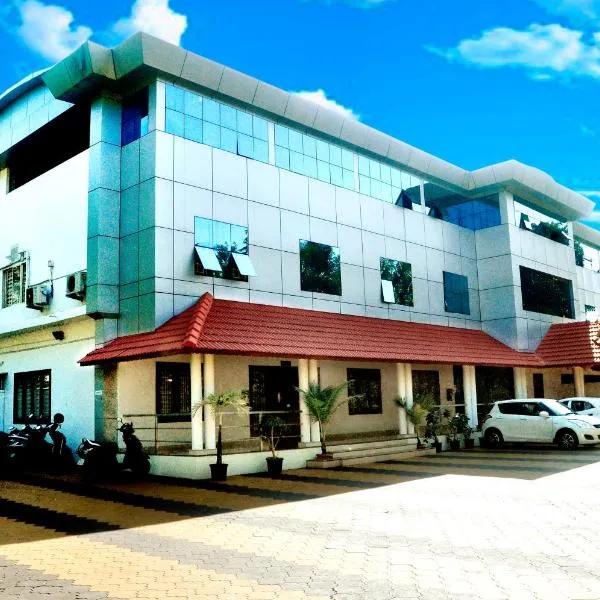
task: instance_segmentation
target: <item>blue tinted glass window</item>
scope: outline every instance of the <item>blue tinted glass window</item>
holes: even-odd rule
[[[444,302],[446,312],[465,314],[470,314],[468,286],[468,280],[465,276],[443,271],[444,289]]]
[[[248,230],[246,227],[235,225],[231,225],[231,251],[240,254],[248,254]]]
[[[381,165],[380,167],[381,173],[381,181],[387,184],[391,184],[391,170],[389,166],[385,165]]]
[[[303,135],[303,148],[304,154],[315,159],[317,150],[316,149],[316,140],[309,136]]]
[[[269,162],[269,151],[268,142],[255,138],[254,141],[254,159],[267,163]]]
[[[359,174],[360,175],[370,176],[370,172],[369,159],[366,158],[362,156],[359,156],[358,162],[358,166]]]
[[[235,131],[237,128],[236,109],[225,105],[220,105],[220,122],[222,126]]]
[[[359,190],[361,194],[370,195],[371,191],[371,182],[370,178],[364,175],[360,175],[359,178]]]
[[[342,165],[344,169],[352,170],[353,172],[354,168],[354,158],[352,153],[346,150],[342,150]]]
[[[185,93],[185,113],[190,116],[200,119],[202,118],[202,98],[200,95],[187,91]]]
[[[148,108],[149,104],[148,93],[148,88],[144,89],[124,100],[122,106],[121,129],[121,145],[125,145],[140,138],[148,132]]]
[[[249,136],[242,133],[238,133],[238,154],[247,157],[252,158],[254,153],[253,150],[253,137]]]
[[[230,250],[231,246],[231,225],[229,224],[218,221],[213,221],[213,249],[223,249]]]
[[[208,98],[204,98],[203,103],[203,119],[212,123],[216,124],[220,124],[220,115],[219,104],[213,100]]]
[[[296,152],[290,151],[290,169],[295,172],[303,174],[304,170],[304,158],[302,154]]]
[[[392,197],[392,189],[390,185],[388,184],[383,183],[381,186],[381,193],[382,191],[381,198],[382,200],[388,202],[392,202],[393,198]]]
[[[220,148],[224,150],[232,153],[236,153],[238,148],[237,143],[237,133],[233,130],[221,126],[220,131],[221,136],[220,143]]]
[[[175,110],[179,112],[184,112],[185,108],[185,92],[182,88],[172,85],[166,85],[166,107],[170,109]]]
[[[391,182],[393,187],[396,188],[400,188],[402,187],[400,170],[399,171],[395,169],[391,169]]]
[[[328,163],[323,161],[317,160],[317,176],[319,180],[329,183],[330,181],[330,167]]]
[[[203,126],[203,142],[208,145],[218,148],[220,147],[220,127],[210,122],[204,121]]]
[[[166,112],[166,131],[174,135],[182,137],[184,136],[184,115],[183,113],[168,109]]]
[[[185,117],[184,130],[185,128],[184,134],[187,139],[197,142],[202,143],[203,141],[203,133],[202,122],[200,119],[187,115]]]
[[[375,179],[380,180],[381,180],[381,176],[380,165],[377,161],[371,160],[370,163],[370,176]]]
[[[305,155],[304,160],[304,174],[308,176],[313,178],[317,178],[317,163],[316,159]]]
[[[354,189],[354,172],[349,170],[343,169],[343,186],[348,189]]]
[[[209,248],[213,248],[212,225],[213,221],[209,219],[199,217],[195,217],[195,245]]]
[[[331,183],[342,188],[344,184],[342,168],[334,165],[330,165]]]
[[[341,148],[331,145],[329,150],[330,152],[330,163],[337,166],[342,166],[342,157]]]
[[[281,147],[285,148],[289,148],[289,129],[285,127],[279,125],[275,125],[275,144]]]
[[[303,153],[303,143],[302,134],[299,133],[293,130],[289,130],[289,148],[293,151],[299,153]]]
[[[276,166],[286,169],[290,169],[290,154],[288,149],[276,146],[275,151],[275,162]]]
[[[252,116],[249,114],[241,111],[237,111],[237,127],[238,131],[247,135],[252,136],[253,132],[253,123]]]
[[[371,179],[371,195],[376,198],[381,199],[381,183],[380,181],[375,179]]]
[[[253,119],[253,133],[254,137],[264,141],[268,141],[268,125],[267,121],[258,117],[254,116]]]
[[[329,151],[329,144],[323,141],[317,140],[316,144],[317,148],[317,157],[319,161],[329,162],[330,158]]]

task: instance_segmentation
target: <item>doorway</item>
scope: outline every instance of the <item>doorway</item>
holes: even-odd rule
[[[297,448],[300,437],[298,378],[298,368],[289,366],[249,366],[249,397],[251,413],[250,418],[250,433],[252,437],[259,437],[261,432],[261,420],[266,413],[276,414],[284,422],[278,447],[280,449],[288,449]]]

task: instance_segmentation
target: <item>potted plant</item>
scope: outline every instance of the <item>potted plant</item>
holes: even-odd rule
[[[332,416],[339,407],[353,398],[341,399],[340,394],[347,387],[349,382],[345,382],[336,386],[330,386],[322,387],[318,382],[311,382],[305,390],[298,388],[299,393],[302,397],[310,416],[312,422],[318,422],[319,426],[321,453],[316,456],[317,460],[330,460],[334,457],[327,452],[326,441],[326,436],[327,428]]]
[[[282,430],[285,424],[279,416],[275,415],[267,415],[263,420],[261,424],[261,438],[268,443],[269,449],[272,455],[266,458],[267,468],[268,474],[272,477],[277,477],[281,475],[282,469],[283,457],[276,456],[276,449],[279,442]]]
[[[408,419],[414,427],[417,438],[417,449],[424,449],[425,445],[421,439],[421,436],[426,420],[428,409],[423,406],[418,402],[414,402],[412,406],[409,406],[403,398],[398,397],[394,400],[397,406],[404,409]]]
[[[456,413],[449,421],[448,425],[451,437],[450,442],[450,446],[452,450],[460,450],[460,441],[458,437],[459,433],[463,435],[465,442],[465,448],[474,446],[466,444],[468,440],[472,444],[474,444],[472,438],[471,440],[472,429],[469,425],[469,420],[466,414]]]
[[[203,406],[211,407],[218,420],[218,434],[216,446],[216,463],[210,464],[211,474],[212,481],[223,481],[227,479],[227,471],[228,463],[223,463],[222,430],[223,415],[227,412],[241,413],[247,410],[248,406],[248,393],[246,389],[240,391],[228,391],[217,394],[211,394],[198,403],[193,406],[192,410],[194,415]]]
[[[442,451],[442,444],[439,440],[438,436],[440,433],[442,428],[441,411],[439,407],[434,407],[426,414],[426,422],[425,437],[433,439],[433,445],[438,453]]]
[[[461,433],[462,431],[465,447],[465,449],[474,449],[474,441],[472,436],[474,429],[470,425],[468,417],[465,414],[462,424],[462,428]]]

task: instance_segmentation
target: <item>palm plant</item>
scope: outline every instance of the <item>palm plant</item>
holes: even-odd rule
[[[197,403],[191,408],[194,415],[204,406],[211,408],[218,419],[218,435],[216,447],[217,453],[217,464],[222,465],[222,429],[223,415],[228,412],[231,412],[239,414],[245,412],[248,408],[248,390],[236,390],[234,391],[226,391],[219,394],[214,393],[207,396],[201,401]]]
[[[404,398],[398,397],[395,400],[396,405],[404,409],[408,419],[414,427],[417,438],[417,444],[419,448],[423,445],[420,438],[423,426],[425,425],[426,419],[429,409],[428,407],[424,406],[417,402],[413,402],[412,406],[408,404]]]
[[[321,448],[321,456],[327,456],[326,439],[326,434],[328,425],[334,413],[339,409],[341,405],[355,398],[349,397],[345,399],[340,398],[341,392],[348,386],[349,382],[345,382],[336,386],[330,386],[322,387],[318,382],[311,382],[305,390],[297,388],[303,399],[312,421],[319,423],[320,440]]]

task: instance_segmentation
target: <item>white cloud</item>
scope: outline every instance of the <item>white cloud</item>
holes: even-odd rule
[[[483,68],[515,67],[525,69],[532,78],[539,79],[547,79],[558,76],[571,77],[584,76],[600,78],[600,33],[596,33],[586,39],[583,32],[564,27],[558,24],[531,24],[526,29],[520,30],[504,27],[495,28],[484,31],[479,37],[462,40],[455,48],[445,49],[429,48],[427,49],[452,61],[459,61]]]
[[[93,32],[89,27],[81,25],[73,27],[74,16],[70,11],[61,6],[45,4],[36,0],[26,0],[17,4],[21,22],[17,29],[17,34],[28,47],[46,59],[55,62],[64,58],[87,40]]]
[[[297,95],[327,108],[335,111],[343,115],[344,117],[359,120],[360,116],[351,109],[344,106],[332,99],[327,97],[326,93],[321,89],[314,91],[308,91],[292,92]]]
[[[600,0],[532,0],[551,14],[563,17],[577,24],[582,24],[600,21]]]
[[[593,200],[594,199],[600,199],[600,190],[586,190],[582,191],[578,191],[578,193],[588,197]]]
[[[169,5],[169,0],[136,0],[132,7],[131,16],[118,20],[113,26],[113,31],[121,36],[126,37],[138,31],[142,31],[174,44],[180,45],[181,38],[187,27],[187,17],[174,11]]]

